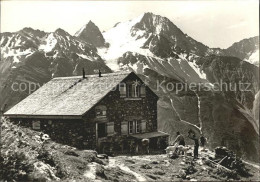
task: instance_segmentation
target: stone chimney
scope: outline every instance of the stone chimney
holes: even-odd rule
[[[100,70],[99,71],[99,77],[102,77],[102,74]]]
[[[85,71],[83,67],[82,70],[82,75],[84,80],[86,78],[85,73]]]

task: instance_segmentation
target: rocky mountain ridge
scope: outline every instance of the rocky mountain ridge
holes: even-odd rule
[[[258,66],[259,66],[259,36],[255,36],[250,38],[244,39],[231,45],[231,46],[226,49],[222,49],[216,48],[209,49],[208,53],[211,54],[215,54],[225,56],[231,56],[240,58],[240,59],[255,65]]]
[[[0,94],[1,92],[0,105],[2,109],[5,104],[9,108],[11,107],[33,91],[41,86],[52,78],[54,77],[78,75],[82,75],[82,68],[85,68],[86,74],[96,74],[99,68],[103,72],[111,72],[110,68],[106,66],[103,59],[98,55],[96,47],[71,35],[67,32],[61,29],[58,29],[54,32],[49,33],[38,30],[35,30],[31,28],[25,28],[17,32],[11,33],[1,33],[1,50],[0,73],[1,82],[0,83]],[[19,87],[22,83],[23,86],[22,91]],[[14,89],[14,83],[16,86]],[[20,90],[19,92],[14,90]]]

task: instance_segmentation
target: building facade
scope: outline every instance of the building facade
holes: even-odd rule
[[[94,149],[102,153],[107,153],[111,152],[116,153],[140,153],[145,152],[143,141],[149,139],[149,151],[162,151],[167,144],[168,138],[168,134],[157,130],[157,105],[158,97],[135,73],[131,72],[132,73],[110,74],[85,76],[82,78],[69,77],[71,78],[56,78],[51,81],[61,83],[72,79],[73,81],[66,85],[62,90],[58,90],[53,96],[46,96],[49,101],[41,105],[33,103],[41,100],[41,93],[46,95],[50,94],[51,87],[56,88],[48,83],[44,86],[35,92],[33,96],[27,98],[13,108],[6,112],[5,115],[15,122],[19,122],[20,124],[31,128],[35,130],[39,130],[50,135],[51,138],[55,141],[85,149]],[[31,105],[36,105],[30,113],[24,109],[18,107],[26,107],[27,104],[30,110]],[[25,115],[21,112],[25,110]],[[42,93],[46,90],[47,93]],[[52,107],[55,111],[51,110]]]

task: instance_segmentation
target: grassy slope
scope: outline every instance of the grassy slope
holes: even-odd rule
[[[59,144],[49,140],[46,142],[42,142],[39,137],[40,132],[35,131],[15,125],[3,119],[1,139],[0,174],[0,180],[15,181],[54,181],[59,180],[66,181],[70,181],[74,179],[77,181],[87,181],[92,177],[88,175],[88,171],[90,170],[91,164],[95,164],[96,168],[96,179],[100,179],[103,181],[114,181],[118,179],[131,179],[133,176],[126,173],[118,168],[114,167],[115,168],[106,167],[106,161],[98,159],[95,151],[79,150],[69,146]]]

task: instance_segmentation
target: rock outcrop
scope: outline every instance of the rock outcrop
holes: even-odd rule
[[[75,35],[77,37],[82,40],[87,42],[90,43],[96,47],[101,47],[105,45],[105,41],[102,34],[97,26],[91,21],[89,21],[86,25],[81,28]]]

